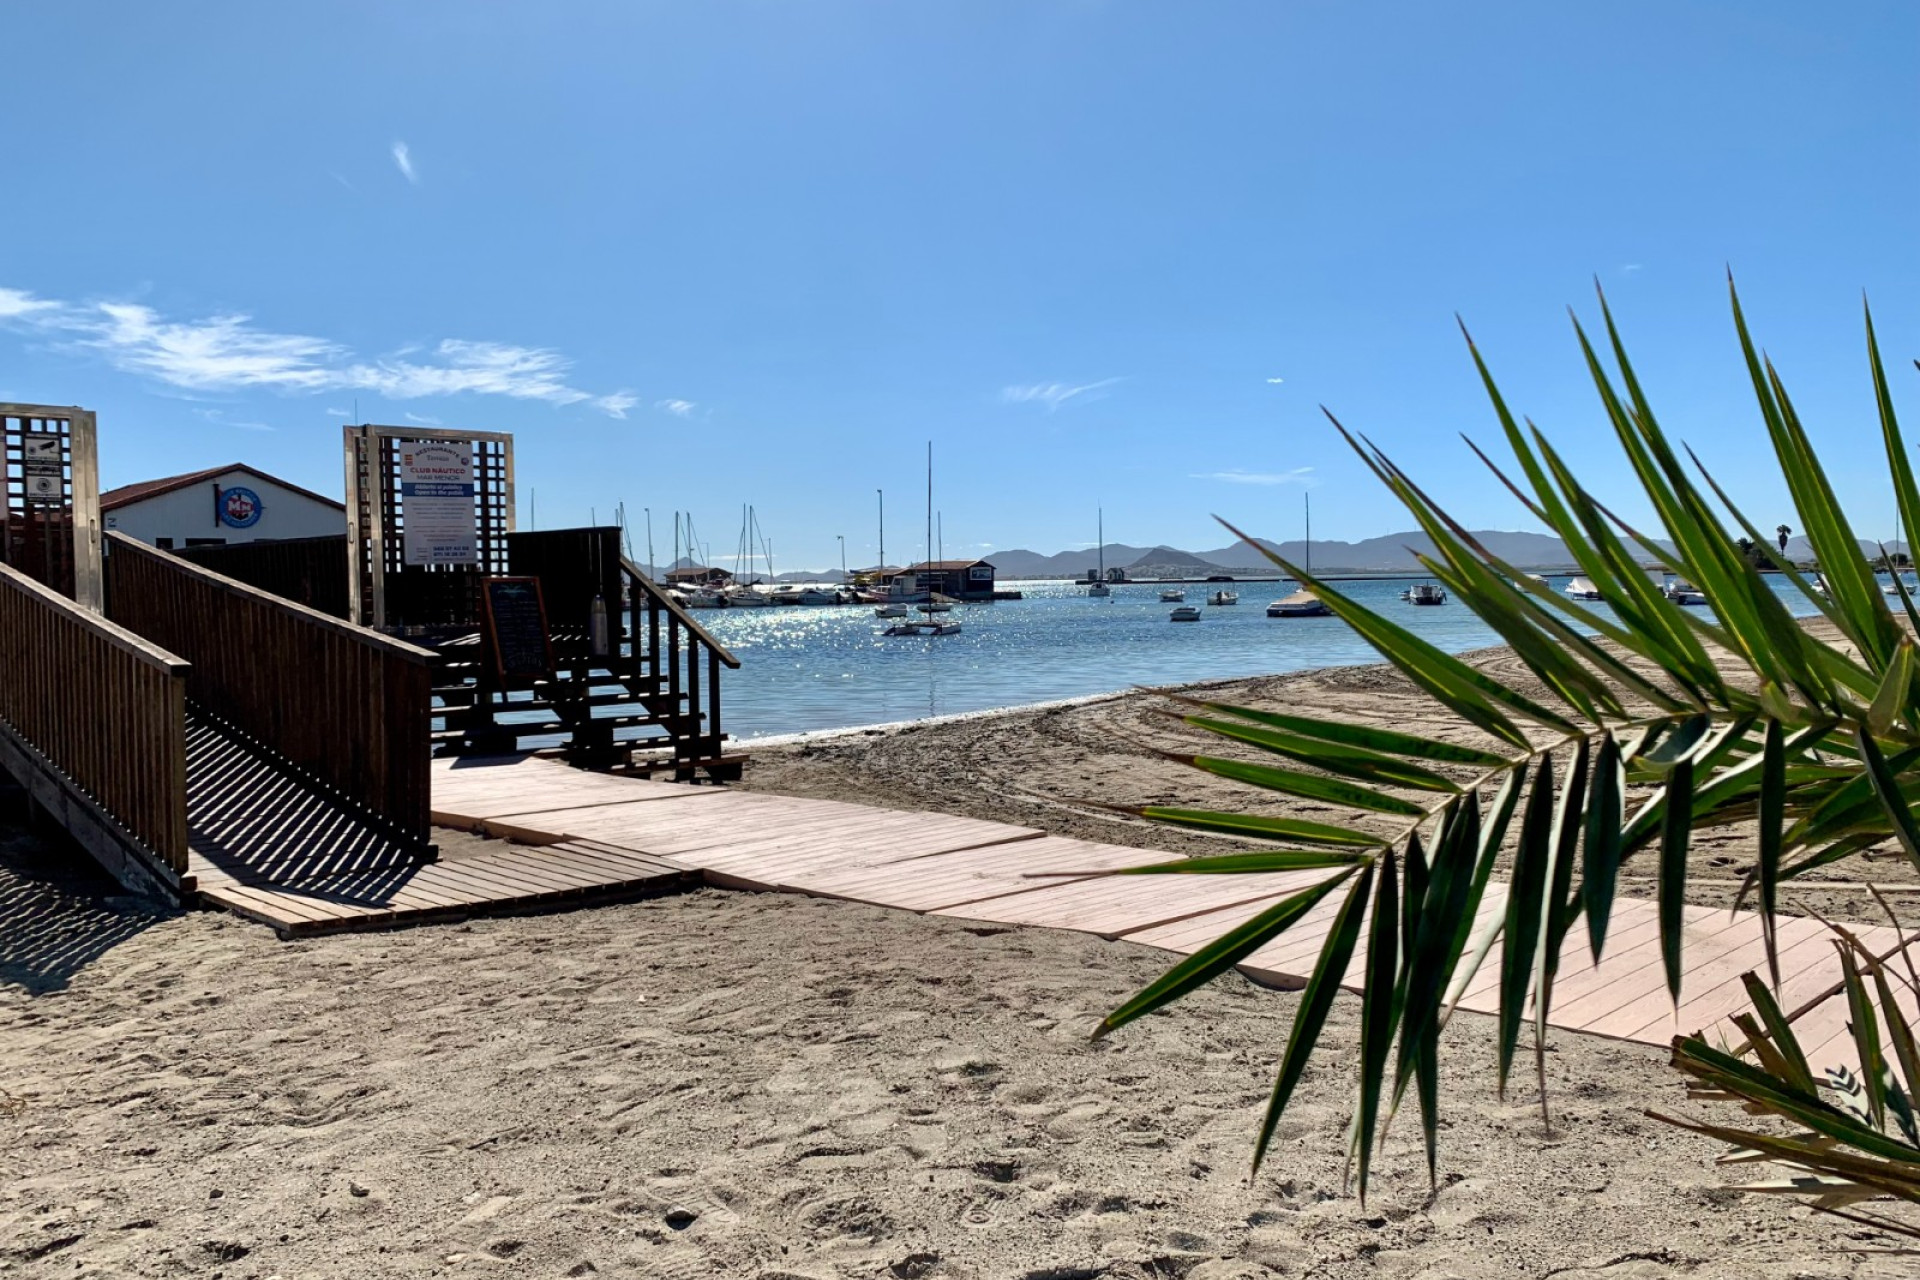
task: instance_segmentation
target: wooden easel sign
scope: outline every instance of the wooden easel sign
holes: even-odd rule
[[[532,577],[492,577],[483,580],[482,594],[486,641],[493,655],[496,671],[502,685],[554,678],[554,661],[539,579]]]

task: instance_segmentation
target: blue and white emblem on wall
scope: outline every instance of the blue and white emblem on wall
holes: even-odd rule
[[[220,496],[219,515],[221,522],[227,526],[239,529],[249,528],[258,523],[264,511],[264,505],[257,494],[249,488],[233,487],[222,491]]]

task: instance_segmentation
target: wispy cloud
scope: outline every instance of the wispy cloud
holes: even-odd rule
[[[684,418],[689,417],[697,406],[696,402],[675,398],[669,398],[656,401],[654,407],[660,410],[678,417]]]
[[[391,146],[392,158],[397,168],[409,183],[416,186],[420,185],[420,179],[412,160],[409,146],[405,141],[397,140]]]
[[[1643,270],[1643,264],[1637,262],[1624,264],[1620,269],[1625,274],[1637,273]]]
[[[40,299],[25,291],[0,287],[0,319],[6,319],[27,316],[57,308],[56,303]]]
[[[229,421],[222,410],[214,408],[193,410],[195,414],[216,425],[257,432],[274,432],[279,429],[270,424],[257,421]]]
[[[351,192],[357,192],[357,188],[344,176],[337,171],[329,170],[327,175],[344,188]]]
[[[611,417],[618,419],[625,419],[628,411],[638,403],[638,397],[630,391],[624,390],[594,398],[591,403]]]
[[[1099,392],[1123,380],[1117,376],[1090,383],[1077,385],[1058,382],[1004,387],[1001,392],[1001,402],[1010,404],[1041,403],[1050,412],[1075,399],[1097,399]]]
[[[409,421],[417,424],[435,426],[442,425],[442,420],[436,417],[423,415],[417,415],[410,412],[403,412],[403,416]]]
[[[120,370],[149,378],[169,388],[205,393],[269,390],[292,394],[365,390],[397,401],[471,394],[539,401],[562,407],[584,403],[614,418],[623,418],[639,399],[626,390],[598,394],[569,384],[571,361],[555,350],[495,342],[448,338],[420,351],[368,358],[326,338],[261,330],[244,314],[219,315],[197,320],[174,320],[141,303],[80,303],[43,300],[19,290],[0,288],[0,326],[36,333],[76,351],[94,355]]]
[[[328,416],[343,419],[350,416],[350,411],[346,409],[334,408],[328,407],[323,412]]]
[[[1314,469],[1310,467],[1303,467],[1283,472],[1253,472],[1237,469],[1191,474],[1189,478],[1248,485],[1282,485],[1308,482]]]
[[[1265,379],[1267,384],[1272,385],[1284,385],[1285,379],[1281,377],[1269,377]]]

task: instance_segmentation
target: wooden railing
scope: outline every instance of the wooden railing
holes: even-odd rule
[[[0,720],[169,873],[174,886],[188,871],[185,700],[189,666],[185,660],[82,607],[9,567],[0,564]]]
[[[192,665],[187,692],[198,707],[237,730],[349,806],[371,817],[404,842],[424,848],[430,840],[430,710],[434,654],[204,569],[115,532],[108,535],[106,585],[109,616],[121,625],[185,655]]]
[[[680,731],[674,735],[675,757],[684,778],[695,763],[706,764],[720,760],[724,738],[721,716],[720,668],[739,669],[740,662],[630,559],[620,558],[620,570],[626,586],[627,608],[625,627],[633,655],[655,701],[669,705],[655,708],[681,717]]]
[[[350,568],[345,534],[298,539],[272,540],[186,548],[174,554],[216,573],[343,620],[349,616],[348,583]]]

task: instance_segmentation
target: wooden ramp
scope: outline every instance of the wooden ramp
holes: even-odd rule
[[[188,717],[189,874],[200,899],[271,926],[286,936],[396,926],[510,911],[565,908],[679,886],[696,877],[688,867],[665,858],[583,841],[532,840],[537,847],[505,846],[466,856],[423,862],[415,851],[363,823],[241,740],[200,716]],[[616,781],[557,767],[552,772],[585,785]],[[692,789],[642,783],[681,797]],[[516,795],[502,774],[499,794]],[[629,800],[633,784],[617,784]]]
[[[378,925],[502,903],[563,906],[600,892],[698,875],[717,885],[796,892],[965,919],[1079,931],[1188,954],[1319,878],[1319,874],[1113,877],[1106,872],[1165,859],[1149,850],[1067,839],[990,821],[586,773],[526,756],[434,765],[434,820],[539,845],[427,867],[352,870],[299,885],[216,887],[206,895],[290,932]],[[1617,902],[1607,955],[1595,966],[1583,928],[1566,938],[1551,1019],[1556,1028],[1664,1045],[1676,1031],[1704,1031],[1738,1041],[1729,1017],[1746,1008],[1740,974],[1766,966],[1758,915],[1686,907],[1686,970],[1677,1014],[1668,997],[1654,904],[1626,898]],[[1839,986],[1839,963],[1829,931],[1811,920],[1781,917],[1782,1007],[1811,1006],[1798,1028],[1816,1066],[1851,1058],[1843,1000],[1823,1000]],[[1239,964],[1252,978],[1285,987],[1305,984],[1339,905],[1334,895],[1278,939]],[[1498,963],[1489,963],[1461,996],[1459,1006],[1491,1014],[1498,1005]],[[1892,954],[1902,941],[1891,928],[1859,924],[1854,933],[1877,954]],[[1494,884],[1482,906],[1482,922],[1503,909],[1506,889]],[[1909,1018],[1920,1016],[1901,987]]]

